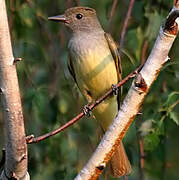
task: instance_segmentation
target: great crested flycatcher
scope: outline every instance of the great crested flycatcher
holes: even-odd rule
[[[47,18],[50,20],[62,22],[71,30],[71,37],[68,44],[69,54],[69,59],[68,64],[69,70],[78,86],[80,90],[90,104],[93,102],[111,88],[112,84],[117,84],[121,79],[121,72],[119,64],[119,54],[115,43],[112,38],[109,34],[104,32],[97,18],[95,10],[91,8],[87,7],[74,7],[66,10],[64,14]],[[118,108],[119,103],[116,96],[111,96],[105,100],[94,109],[93,113],[96,118],[99,122],[103,130],[106,131],[113,120],[117,114]],[[119,177],[130,173],[131,169],[131,166],[127,157],[122,143],[121,143],[111,159],[111,164],[112,176]]]

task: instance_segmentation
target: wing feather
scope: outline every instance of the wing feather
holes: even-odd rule
[[[115,62],[117,73],[118,78],[118,82],[122,80],[122,69],[121,60],[117,45],[110,34],[109,33],[105,33],[104,35],[105,37],[109,47],[112,55]],[[118,109],[120,106],[122,94],[122,86],[119,90],[118,97]]]

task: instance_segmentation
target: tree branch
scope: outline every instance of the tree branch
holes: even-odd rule
[[[119,51],[121,54],[122,47],[123,49],[124,40],[127,28],[129,21],[129,20],[131,16],[132,11],[135,0],[130,0],[130,1],[128,9],[124,22],[122,29],[120,41],[119,45],[120,44]]]
[[[86,113],[82,112],[80,113],[75,117],[59,128],[55,130],[41,136],[34,138],[34,135],[30,135],[26,137],[26,140],[27,144],[37,143],[48,138],[57,134],[63,131],[67,128],[69,127],[79,120],[86,115],[84,114]],[[92,104],[89,107],[89,111],[92,111],[94,108],[108,97],[113,94],[113,90],[112,88],[101,97]],[[115,88],[118,88],[125,84],[127,81],[134,77],[135,77],[135,76],[141,68],[141,66],[136,69],[136,70],[131,73],[116,85]]]
[[[23,118],[21,103],[18,84],[17,75],[11,45],[8,23],[6,11],[5,0],[0,0],[0,86],[2,98],[5,121],[6,142],[5,165],[4,169],[0,175],[0,179],[6,180],[11,178],[25,180],[23,179],[28,179],[27,168],[27,147],[25,139],[25,134]]]
[[[169,60],[168,55],[170,49],[176,37],[176,32],[178,32],[178,24],[174,23],[171,28],[167,26],[171,23],[165,23],[165,25],[159,29],[160,31],[154,46],[151,53],[142,69],[136,78],[133,82],[129,91],[119,111],[117,116],[108,130],[105,134],[97,148],[88,162],[80,172],[74,180],[95,180],[101,174],[103,169],[105,168],[107,163],[110,159],[121,141],[130,125],[134,119],[140,108],[140,107],[152,84],[157,77],[161,69],[168,60]],[[170,13],[172,21],[176,22],[178,19],[175,13]],[[172,12],[176,12],[178,15],[178,6],[173,8]],[[175,5],[179,3],[175,1]],[[173,29],[175,33],[170,30]],[[175,18],[172,17],[174,14]]]

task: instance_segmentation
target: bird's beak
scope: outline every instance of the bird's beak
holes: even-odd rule
[[[66,19],[65,15],[58,15],[56,16],[48,17],[48,20],[57,21],[61,22],[68,23],[67,19]]]

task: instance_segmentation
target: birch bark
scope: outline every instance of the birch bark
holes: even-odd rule
[[[4,180],[12,178],[24,180],[25,179],[29,179],[29,176],[27,172],[27,147],[25,139],[25,134],[23,118],[21,102],[20,96],[17,76],[16,69],[14,62],[9,31],[6,10],[5,0],[0,0],[0,90],[2,98],[3,110],[4,110],[5,130],[6,135],[5,140],[6,143],[5,148],[5,165],[3,170],[0,176],[0,179]]]
[[[168,60],[169,60],[168,55],[169,52],[178,32],[179,20],[179,4],[179,0],[174,0],[174,6],[166,21],[165,25],[160,27],[160,31],[151,53],[143,67],[133,82],[129,91],[119,111],[117,116],[108,130],[105,134],[97,148],[87,163],[74,180],[95,180],[100,175],[102,171],[105,167],[107,162],[108,162],[115,151],[116,147],[117,147],[124,136],[127,130],[137,114],[143,101],[149,90],[152,84],[157,77],[161,69]]]

